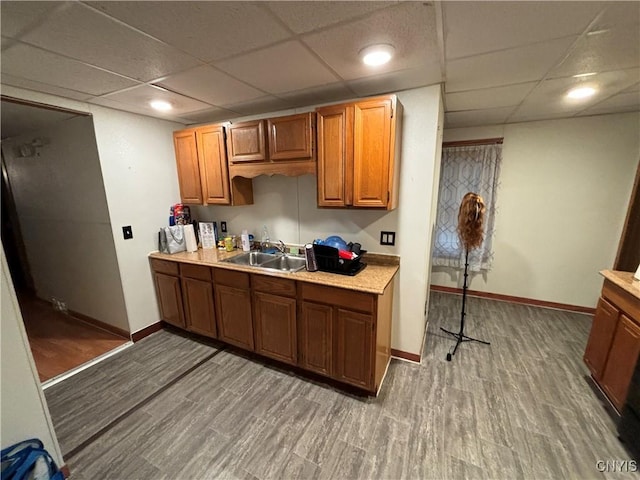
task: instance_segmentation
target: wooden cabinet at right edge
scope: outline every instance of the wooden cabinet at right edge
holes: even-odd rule
[[[358,102],[317,108],[318,160],[318,207],[348,207],[373,208],[391,210],[397,207],[402,112],[403,108],[395,95],[373,98]]]
[[[306,283],[299,283],[298,349],[299,363],[301,367],[352,385],[374,393],[378,391],[390,359],[391,328],[393,285],[393,280],[387,287],[382,295],[377,295]]]
[[[605,279],[601,297],[598,303],[584,357],[584,361],[591,372],[593,378],[599,385],[616,408],[621,412],[625,403],[629,386],[634,369],[640,355],[640,300],[625,291],[610,281]]]

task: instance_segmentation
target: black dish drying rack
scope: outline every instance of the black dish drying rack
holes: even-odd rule
[[[365,268],[367,264],[361,261],[362,256],[367,250],[360,250],[359,254],[351,260],[345,259],[339,257],[339,250],[331,246],[313,244],[313,249],[318,268],[321,271],[352,276],[357,274]]]

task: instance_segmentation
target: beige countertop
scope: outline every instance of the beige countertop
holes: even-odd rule
[[[199,250],[193,253],[185,252],[170,254],[155,252],[150,253],[148,257],[183,263],[188,263],[273,276],[329,286],[343,288],[381,295],[392,280],[399,268],[399,257],[390,255],[366,254],[362,258],[367,267],[355,276],[350,276],[324,272],[309,272],[304,269],[297,272],[277,272],[264,270],[257,267],[238,265],[222,261],[242,253],[241,251],[228,252],[216,249]]]
[[[633,272],[629,272],[610,270],[601,270],[600,274],[613,283],[638,299],[640,299],[640,280],[635,280]]]

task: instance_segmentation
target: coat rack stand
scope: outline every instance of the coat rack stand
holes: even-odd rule
[[[447,330],[441,327],[441,330],[450,335],[456,339],[456,344],[448,354],[447,352],[446,360],[451,361],[452,357],[456,352],[459,345],[463,342],[476,342],[487,345],[491,343],[485,341],[470,337],[464,334],[466,301],[468,282],[468,270],[469,262],[468,264],[469,250],[467,249],[465,253],[465,264],[464,277],[462,301],[462,305],[460,321],[460,328],[458,333]]]

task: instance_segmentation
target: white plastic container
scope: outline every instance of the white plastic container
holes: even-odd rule
[[[184,234],[186,245],[186,250],[189,252],[197,252],[198,248],[196,239],[193,226],[192,224],[187,224],[189,225],[184,225]]]
[[[242,249],[245,253],[250,251],[250,245],[248,231],[246,230],[242,230],[241,237],[241,241]]]

